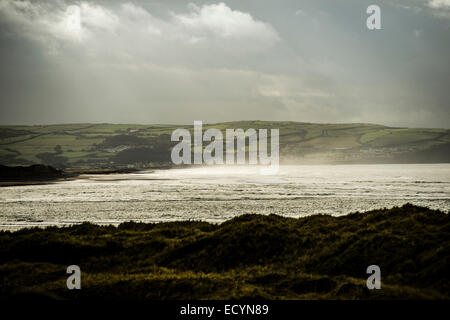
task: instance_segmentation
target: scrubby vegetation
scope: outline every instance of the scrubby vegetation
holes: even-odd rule
[[[246,299],[450,299],[450,216],[445,213],[411,205],[337,217],[317,215],[296,219],[272,215],[244,215],[218,225],[195,221],[149,224],[129,222],[117,226],[100,226],[87,223],[63,228],[25,229],[14,232],[0,232],[0,298],[50,298],[73,299]],[[72,264],[79,265],[82,271],[82,290],[68,290],[66,286],[66,267]],[[373,264],[381,266],[382,290],[367,290],[366,285],[366,267]]]

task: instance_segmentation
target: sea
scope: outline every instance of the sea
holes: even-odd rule
[[[130,174],[84,175],[74,180],[38,185],[0,187],[0,230],[15,230],[31,227],[63,226],[81,223],[85,221],[105,225],[117,225],[125,221],[158,222],[189,220],[200,220],[217,223],[245,214],[275,214],[290,217],[301,217],[317,214],[327,214],[336,216],[382,208],[389,208],[409,203],[450,212],[450,164],[375,164],[371,165],[313,165],[281,166],[277,172],[269,174],[257,166],[214,166],[145,171]]]

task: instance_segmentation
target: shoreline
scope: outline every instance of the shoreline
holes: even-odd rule
[[[0,187],[18,186],[35,185],[42,185],[49,184],[66,181],[71,181],[79,179],[84,175],[107,175],[118,174],[137,173],[145,170],[130,168],[119,168],[117,169],[70,169],[65,171],[61,170],[60,176],[56,176],[42,177],[42,176],[22,178],[21,177],[5,178],[0,178]]]
[[[202,165],[166,165],[154,166],[147,168],[123,168],[101,169],[76,169],[58,170],[60,173],[56,176],[52,175],[52,176],[20,177],[2,177],[0,174],[0,187],[36,185],[43,185],[66,181],[71,181],[79,179],[83,176],[96,175],[130,174],[135,173],[151,172],[155,170],[170,170],[196,168],[210,168],[214,166]],[[403,164],[410,165],[441,165],[450,164],[446,162],[426,163],[318,163],[314,164],[304,163],[295,163],[288,162],[280,164],[280,167],[287,166],[338,166],[379,165],[399,165]],[[6,167],[9,168],[31,168],[29,167]],[[226,167],[225,163],[224,165],[214,165],[217,167]],[[239,167],[237,164],[232,167]],[[247,165],[241,165],[245,167]]]

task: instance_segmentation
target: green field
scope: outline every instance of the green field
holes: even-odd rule
[[[170,135],[176,128],[187,128],[192,130],[192,125],[147,125],[125,124],[63,124],[39,126],[0,126],[0,165],[26,165],[41,163],[66,168],[89,168],[131,166],[137,165],[145,167],[153,163],[170,162],[170,150],[174,143],[170,142]],[[391,162],[450,162],[450,129],[396,128],[370,124],[319,124],[294,122],[240,121],[204,125],[204,129],[215,128],[222,130],[243,128],[266,129],[276,128],[280,129],[280,151],[281,161],[287,163],[362,163]]]

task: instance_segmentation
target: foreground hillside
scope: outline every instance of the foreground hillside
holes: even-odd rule
[[[30,229],[13,232],[0,232],[0,298],[14,298],[115,299],[222,299],[239,298],[298,299],[450,299],[450,216],[445,213],[411,205],[338,217],[319,215],[296,219],[277,216],[244,215],[218,225],[195,221],[152,224],[128,222],[117,227],[92,225],[88,223],[65,228]],[[66,287],[66,267],[72,264],[80,265],[82,273],[82,289],[69,291]],[[367,290],[366,285],[366,267],[373,264],[381,266],[382,290]]]
[[[128,166],[146,167],[150,164],[157,165],[170,162],[170,150],[173,144],[170,140],[170,136],[174,129],[185,127],[192,130],[192,124],[183,126],[161,125],[90,124],[72,124],[66,125],[31,126],[0,126],[0,165],[28,165],[41,163],[59,168],[106,168]],[[282,162],[307,163],[361,163],[450,162],[450,130],[442,129],[419,129],[397,128],[368,124],[319,124],[291,122],[241,121],[216,124],[204,125],[204,129],[215,128],[223,130],[240,128],[245,129],[276,128],[280,129],[280,154]]]

